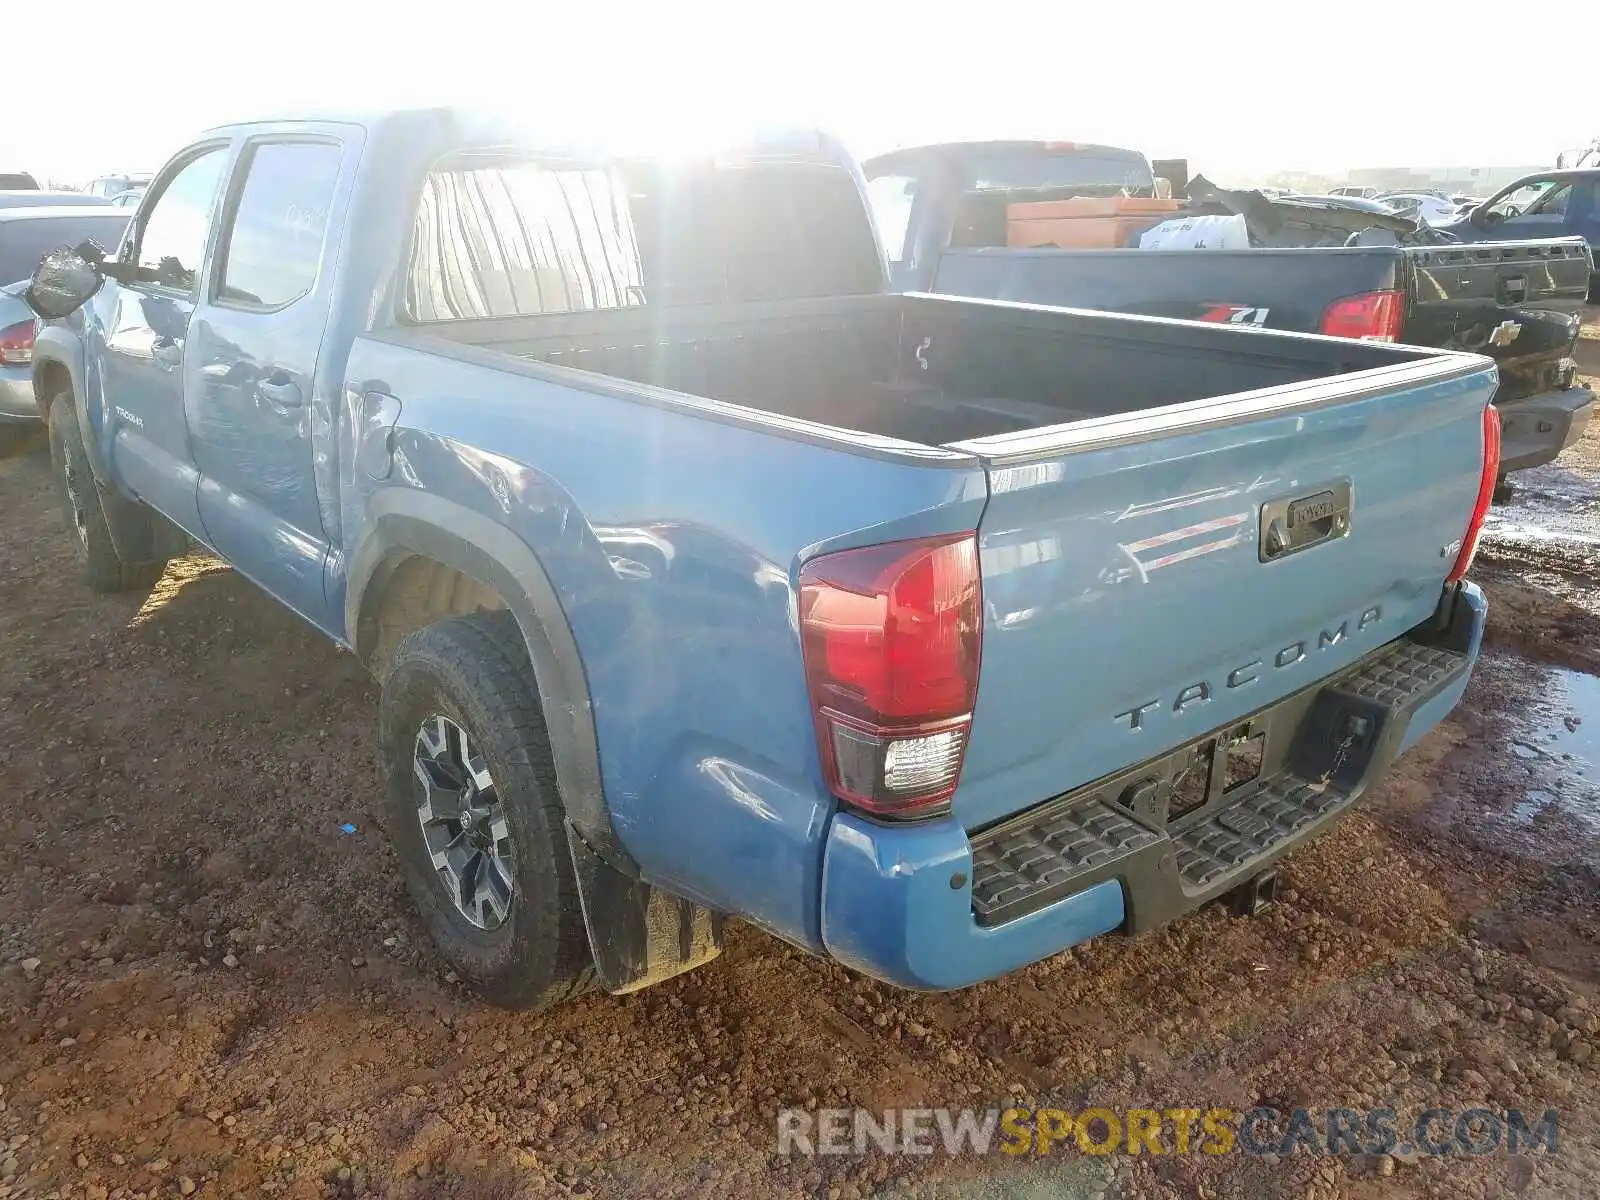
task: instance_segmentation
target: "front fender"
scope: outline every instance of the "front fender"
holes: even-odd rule
[[[39,403],[41,417],[48,422],[48,405],[51,399],[48,377],[56,371],[64,372],[69,382],[78,420],[93,474],[102,487],[110,488],[112,484],[108,458],[101,444],[100,423],[91,419],[91,408],[88,402],[88,385],[85,350],[80,335],[65,324],[46,324],[35,333],[32,374],[34,390]]]

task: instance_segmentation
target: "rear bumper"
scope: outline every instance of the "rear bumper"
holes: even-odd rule
[[[38,422],[39,416],[29,366],[0,366],[0,422],[8,423],[23,422]]]
[[[1590,420],[1593,404],[1593,393],[1586,386],[1572,387],[1496,404],[1501,418],[1502,443],[1501,474],[1547,464],[1582,436]]]
[[[1169,822],[1130,799],[1131,789],[1156,777],[1170,784],[1175,762],[1211,741],[1207,739],[1040,805],[971,836],[953,819],[895,827],[843,812],[831,821],[824,860],[821,933],[829,953],[848,965],[901,986],[923,989],[958,988],[999,975],[1107,931],[1141,931],[1195,909],[1259,875],[1285,853],[1325,828],[1354,803],[1395,758],[1449,713],[1463,692],[1480,647],[1486,607],[1482,592],[1469,583],[1456,592],[1435,626],[1384,646],[1337,675],[1221,732],[1262,731],[1265,748],[1260,778],[1224,794],[1219,775],[1206,803]]]

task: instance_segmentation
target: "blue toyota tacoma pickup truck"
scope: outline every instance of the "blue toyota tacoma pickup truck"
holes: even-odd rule
[[[700,160],[654,161],[555,143],[452,109],[237,125],[208,132],[163,167],[119,246],[63,248],[45,256],[27,294],[40,317],[32,372],[64,505],[92,588],[136,587],[192,541],[206,546],[367,664],[382,686],[377,737],[389,830],[423,919],[455,969],[500,1003],[539,1007],[598,984],[627,992],[716,955],[730,915],[882,979],[917,989],[967,986],[1110,931],[1139,932],[1225,895],[1264,900],[1279,856],[1328,825],[1460,698],[1480,643],[1485,601],[1464,579],[1496,473],[1495,366],[1480,356],[1171,320],[889,292],[860,173],[835,143],[812,133],[779,133]]]

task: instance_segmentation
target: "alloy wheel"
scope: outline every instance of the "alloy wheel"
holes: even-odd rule
[[[69,516],[81,545],[86,548],[88,544],[88,520],[81,489],[82,484],[75,469],[70,452],[62,453],[62,482]]]
[[[515,862],[514,849],[503,806],[481,750],[461,725],[443,714],[432,714],[420,724],[415,738],[414,771],[417,782],[417,815],[425,846],[439,882],[459,912],[474,926],[487,930],[498,929],[508,917],[514,897]]]

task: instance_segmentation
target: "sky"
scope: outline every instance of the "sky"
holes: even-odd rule
[[[0,166],[80,183],[99,173],[155,169],[201,129],[224,122],[307,109],[460,103],[505,110],[561,137],[616,130],[671,145],[768,123],[817,125],[838,134],[860,155],[921,141],[1000,136],[1044,137],[1130,146],[1152,157],[1182,157],[1213,178],[1297,168],[1333,174],[1361,166],[1553,165],[1558,151],[1600,137],[1600,109],[1587,56],[1600,41],[1600,3],[1560,0],[1515,20],[1516,34],[1541,46],[1537,72],[1519,51],[1508,75],[1490,54],[1451,51],[1458,34],[1508,19],[1504,5],[1457,0],[1446,23],[1380,20],[1381,6],[1302,0],[1140,0],[1136,3],[930,0],[917,4],[805,0],[797,4],[595,0],[558,8],[547,1],[435,0],[358,6],[343,0],[209,0],[75,0],[74,25],[94,33],[6,54],[3,72],[13,109],[0,134]]]

